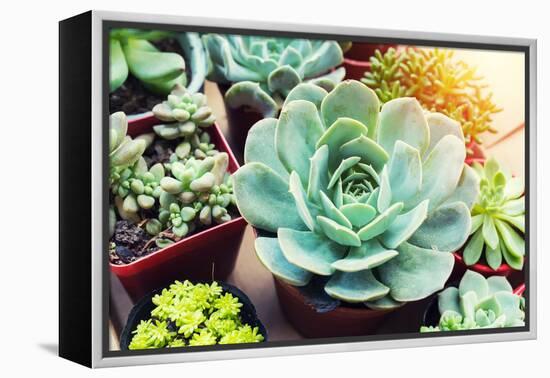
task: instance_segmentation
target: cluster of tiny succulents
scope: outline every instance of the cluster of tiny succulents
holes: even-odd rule
[[[497,276],[486,278],[476,272],[468,270],[461,280],[458,287],[449,287],[438,294],[438,307],[440,315],[439,323],[435,326],[421,326],[421,332],[451,331],[485,328],[519,327],[525,325],[524,301],[522,297],[513,293],[512,287],[505,277]]]
[[[492,158],[485,161],[484,165],[475,162],[473,167],[480,177],[480,194],[472,209],[472,218],[471,237],[464,249],[463,254],[465,265],[473,265],[480,260],[484,251],[485,261],[494,270],[498,269],[504,261],[514,269],[519,270],[523,268],[525,249],[524,233],[525,229],[525,204],[523,179],[506,174],[496,161]]]
[[[209,63],[208,79],[221,84],[231,85],[225,95],[226,102],[232,108],[247,107],[267,117],[276,116],[284,99],[292,89],[302,82],[314,83],[330,91],[345,75],[345,68],[335,68],[343,62],[342,49],[336,41],[328,41],[250,36],[207,34],[202,37]]]
[[[150,92],[167,95],[176,84],[188,87],[191,92],[197,92],[202,85],[206,69],[205,54],[198,33],[186,33],[176,34],[163,31],[151,30],[147,31],[135,29],[113,29],[110,33],[110,91],[113,92],[123,85],[130,73],[140,81]],[[188,78],[186,72],[186,63],[183,57],[177,53],[160,51],[152,42],[171,37],[176,38],[184,50],[189,54],[188,58],[191,62],[192,80]]]
[[[162,293],[154,296],[151,300],[156,307],[151,311],[151,318],[147,320],[142,320],[133,332],[133,336],[129,346],[129,350],[149,349],[171,347],[198,346],[221,344],[256,343],[265,339],[258,329],[242,322],[240,315],[242,305],[238,298],[227,292],[216,282],[209,284],[176,281],[167,289],[163,289]]]
[[[466,152],[462,130],[457,122],[440,113],[426,113],[415,98],[400,98],[386,102],[382,107],[376,93],[358,81],[343,81],[329,93],[314,84],[300,84],[288,94],[279,118],[267,118],[256,123],[249,132],[245,148],[245,165],[234,174],[234,190],[239,211],[250,224],[269,233],[256,239],[255,249],[261,262],[279,279],[295,286],[306,286],[314,276],[325,277],[324,291],[331,297],[348,303],[363,303],[372,309],[387,309],[399,306],[404,302],[419,300],[441,289],[451,273],[454,263],[452,252],[458,250],[467,240],[471,227],[470,210],[478,194],[479,179],[474,170],[464,164]]]
[[[502,110],[492,102],[492,94],[486,92],[486,86],[481,78],[476,73],[475,68],[468,66],[464,61],[455,61],[452,50],[428,49],[411,47],[398,51],[391,47],[384,55],[378,50],[371,59],[371,70],[366,72],[362,82],[374,89],[380,100],[384,103],[396,98],[411,96],[417,98],[421,105],[429,111],[442,113],[454,119],[460,123],[467,143],[474,142],[481,144],[479,135],[484,132],[496,132],[492,125],[492,115]]]
[[[154,236],[157,247],[162,248],[198,229],[230,221],[231,217],[228,208],[235,204],[231,177],[228,171],[229,158],[227,153],[218,151],[210,140],[210,136],[205,129],[213,125],[215,118],[211,110],[206,104],[206,96],[201,93],[190,94],[182,87],[177,84],[166,101],[156,106],[153,110],[156,117],[168,123],[154,126],[154,133],[141,135],[134,139],[126,135],[128,124],[125,114],[121,112],[112,114],[110,118],[111,146],[111,189],[118,214],[121,218],[143,226],[150,235]],[[155,137],[175,141],[176,147],[167,162],[159,162],[148,167],[143,155],[147,147],[153,143]]]

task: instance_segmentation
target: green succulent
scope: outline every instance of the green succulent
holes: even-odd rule
[[[301,84],[288,94],[279,119],[270,118],[257,122],[249,132],[245,149],[245,164],[233,176],[236,201],[241,214],[251,225],[277,235],[258,237],[255,245],[258,258],[278,278],[296,286],[306,286],[314,276],[326,278],[324,290],[330,297],[353,303],[363,302],[372,308],[389,308],[425,297],[442,288],[453,268],[454,260],[451,252],[460,248],[466,240],[471,227],[470,209],[478,193],[478,178],[473,170],[463,163],[466,154],[460,124],[441,114],[426,114],[415,98],[402,98],[388,102],[382,108],[374,91],[358,81],[344,81],[336,86],[330,94],[315,85]]]
[[[161,179],[160,184],[163,191],[160,196],[161,209],[159,215],[160,222],[172,227],[174,234],[181,238],[194,229],[196,223],[206,226],[216,223],[223,223],[232,219],[227,209],[234,202],[231,177],[227,172],[228,162],[228,155],[224,153],[219,153],[201,160],[191,157],[185,163],[177,161],[170,164],[170,170],[171,176],[167,176]]]
[[[169,93],[176,84],[187,86],[191,93],[197,92],[203,84],[206,70],[206,58],[198,33],[187,33],[177,34],[155,30],[147,31],[136,29],[112,29],[109,36],[110,52],[110,92],[114,91],[124,83],[130,73],[142,82],[145,87],[154,93],[165,94]],[[177,53],[160,51],[151,43],[169,37],[177,38],[189,62],[192,80],[189,84],[186,72],[186,63],[183,57]]]
[[[293,88],[303,82],[310,82],[330,90],[345,77],[345,68],[339,68],[330,72],[343,62],[343,51],[336,41],[313,40],[234,35],[206,34],[202,37],[207,54],[209,65],[208,79],[218,83],[231,85],[225,96],[228,105],[234,109],[245,105],[268,118],[276,115],[284,99]]]
[[[498,163],[494,158],[490,158],[483,165],[476,163],[472,166],[480,176],[480,194],[472,209],[472,220],[471,237],[464,249],[463,256],[466,265],[473,265],[479,261],[484,250],[485,260],[490,267],[496,271],[504,260],[511,267],[517,270],[521,270],[524,264],[525,246],[524,236],[525,228],[525,208],[524,185],[523,180],[518,177],[512,177],[501,169]]]
[[[153,297],[152,302],[156,306],[151,313],[151,319],[141,322],[133,332],[133,337],[129,346],[130,350],[170,347],[199,346],[221,344],[250,343],[260,342],[265,339],[258,329],[242,322],[240,315],[241,302],[231,294],[223,291],[222,287],[216,282],[208,284],[175,281],[172,285]]]
[[[519,327],[525,325],[524,318],[525,318],[523,298],[513,293],[512,287],[505,277],[493,276],[486,279],[480,274],[473,271],[467,270],[460,282],[459,287],[450,287],[441,292],[438,296],[438,307],[441,315],[438,326],[421,326],[421,332],[447,331],[466,330],[484,328]]]

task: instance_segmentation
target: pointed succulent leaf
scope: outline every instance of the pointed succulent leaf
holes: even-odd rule
[[[500,291],[494,294],[495,298],[499,304],[502,312],[505,316],[505,327],[523,325],[522,322],[525,316],[524,312],[521,310],[520,303],[521,299],[519,296],[509,292]],[[514,320],[521,320],[517,325]]]
[[[357,232],[357,234],[362,241],[366,241],[371,239],[385,232],[388,228],[394,221],[401,211],[403,207],[403,203],[396,203],[388,208],[388,209],[379,215],[372,221]]]
[[[458,289],[461,296],[465,295],[467,292],[472,291],[476,293],[478,300],[481,300],[485,298],[489,295],[489,286],[485,278],[479,273],[469,270],[467,270],[460,282]]]
[[[501,243],[497,242],[496,248],[492,248],[488,245],[486,245],[485,250],[485,258],[487,263],[493,270],[497,270],[500,266],[502,263],[502,258]]]
[[[356,272],[336,272],[331,278],[325,287],[325,291],[331,296],[350,303],[356,303],[368,301],[375,301],[385,296],[389,293],[390,289],[377,280],[370,269]]]
[[[277,103],[275,101],[267,92],[263,90],[259,84],[251,81],[241,81],[231,86],[225,95],[226,102],[231,108],[235,109],[244,106],[248,107],[260,114],[265,118],[275,117],[277,113],[278,109]]]
[[[494,221],[492,217],[488,215],[486,215],[483,220],[482,232],[485,242],[489,248],[493,250],[497,248],[499,241],[499,237],[495,225]]]
[[[430,143],[427,149],[424,154],[424,157],[428,155],[442,138],[448,135],[452,135],[457,137],[459,139],[464,143],[464,137],[462,129],[460,123],[453,119],[441,113],[427,113],[426,118],[429,129]]]
[[[376,209],[373,207],[364,203],[352,203],[341,206],[339,210],[349,221],[354,227],[360,228],[369,223],[376,215]]]
[[[329,177],[328,170],[328,147],[324,145],[315,151],[315,152],[310,161],[310,170],[307,191],[307,196],[308,200],[318,204],[321,202],[320,193],[323,192],[328,192]]]
[[[288,191],[288,184],[278,175],[272,169],[261,163],[249,163],[239,169],[233,176],[233,186],[236,199],[237,205],[242,216],[251,224],[267,231],[276,232],[279,227],[286,227],[298,230],[305,230],[306,228],[296,209],[294,199]]]
[[[500,246],[502,254],[504,258],[504,259],[509,266],[516,270],[522,270],[523,268],[524,260],[524,256],[518,256],[510,252],[506,245],[504,243],[500,243]]]
[[[352,224],[347,218],[332,202],[324,192],[320,192],[321,205],[322,205],[325,215],[329,218],[341,225],[349,229],[352,229]]]
[[[505,198],[509,200],[512,199],[516,199],[520,197],[524,192],[524,183],[522,178],[518,177],[513,177],[507,181],[507,184],[504,193]]]
[[[425,200],[413,209],[406,213],[397,216],[395,220],[381,236],[382,243],[387,247],[391,249],[395,249],[404,242],[408,240],[423,223],[427,216],[427,212],[429,200]]]
[[[278,278],[294,286],[304,286],[308,284],[313,274],[291,263],[284,257],[284,256],[280,248],[279,243],[277,238],[258,237],[255,242],[255,248],[257,256],[264,266]]]
[[[354,272],[368,269],[372,269],[381,265],[398,255],[398,252],[394,250],[389,250],[383,247],[376,239],[373,239],[362,243],[360,247],[352,247],[347,256],[343,259],[336,261],[332,264],[332,267],[340,271],[347,272]]]
[[[508,201],[502,206],[502,212],[510,216],[523,215],[525,212],[525,197],[522,197],[517,199]]]
[[[478,197],[479,193],[479,182],[480,180],[474,169],[469,166],[465,164],[457,186],[453,193],[444,201],[448,204],[459,201],[465,203],[470,210]]]
[[[361,245],[361,241],[356,233],[349,228],[343,226],[331,219],[323,216],[317,216],[317,222],[325,235],[332,240],[339,244],[347,246],[354,246],[356,247]]]
[[[505,222],[495,218],[495,225],[503,242],[506,247],[508,252],[517,257],[523,257],[525,253],[525,242],[523,238],[509,225]]]
[[[481,229],[478,229],[472,236],[466,245],[464,249],[463,254],[464,263],[468,266],[472,265],[478,262],[481,256],[483,249],[484,241],[482,231]]]
[[[284,228],[280,228],[277,233],[279,244],[284,256],[290,263],[315,274],[329,276],[333,274],[335,270],[332,263],[342,258],[346,252],[347,248],[321,236],[315,233],[307,231],[303,232]],[[315,250],[315,254],[310,252]]]
[[[380,172],[388,160],[389,158],[385,150],[372,139],[364,135],[360,135],[360,136],[341,145],[339,153],[342,158],[356,157],[360,157],[362,162],[370,165],[374,168],[376,172]]]
[[[296,209],[302,220],[307,227],[311,231],[316,231],[315,222],[315,218],[319,213],[315,206],[308,203],[305,192],[302,186],[300,179],[298,175],[294,170],[290,175],[289,184],[289,191],[292,195],[296,203]]]
[[[397,201],[392,201],[392,189],[389,178],[388,167],[385,165],[380,176],[379,191],[378,193],[377,206],[378,211],[382,213],[387,210],[392,203]]]
[[[129,39],[123,48],[127,61],[130,72],[136,77],[145,82],[160,82],[174,79],[185,72],[185,62],[181,55],[175,53],[155,51],[151,49],[151,45],[148,41],[135,39]]]
[[[267,82],[270,92],[275,93],[277,92],[282,94],[283,96],[287,96],[291,89],[301,83],[301,79],[299,75],[294,68],[289,65],[284,65],[279,67],[271,72],[268,77]]]
[[[460,314],[460,303],[459,292],[457,288],[451,286],[442,291],[438,296],[438,305],[439,313],[442,314],[448,311],[453,311]]]
[[[115,39],[110,39],[110,49],[109,53],[110,61],[110,70],[109,75],[110,87],[110,91],[112,92],[119,88],[126,80],[128,76],[128,68],[124,54],[121,46],[119,41]]]
[[[300,67],[305,78],[310,78],[321,74],[327,71],[331,68],[340,65],[343,61],[343,54],[340,47],[336,41],[324,41],[310,56],[305,59]]]
[[[513,289],[506,277],[500,276],[492,276],[487,278],[487,282],[489,290],[489,294],[491,295],[501,291],[512,293]]]
[[[391,184],[392,196],[394,202],[405,202],[416,197],[421,189],[423,170],[418,150],[401,141],[396,141],[393,154],[389,163],[389,183]]]

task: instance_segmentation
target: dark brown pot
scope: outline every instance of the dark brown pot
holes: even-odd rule
[[[372,310],[366,307],[362,308],[357,308],[340,306],[333,310],[328,312],[322,313],[317,312],[314,307],[306,303],[305,298],[296,287],[292,286],[274,278],[276,291],[278,296],[279,302],[283,312],[288,320],[300,334],[307,338],[323,338],[336,337],[357,336],[373,334],[386,316],[391,310],[384,311]]]

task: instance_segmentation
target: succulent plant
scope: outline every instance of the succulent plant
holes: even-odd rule
[[[120,179],[120,173],[125,169],[134,165],[140,159],[148,144],[148,140],[146,137],[133,139],[127,135],[128,123],[126,116],[123,112],[117,112],[110,115],[109,122],[109,139],[110,185],[112,185]]]
[[[169,165],[171,175],[162,178],[160,182],[161,187],[159,220],[162,224],[172,228],[175,235],[181,238],[195,229],[196,225],[208,226],[214,223],[219,224],[232,220],[227,208],[234,203],[234,199],[231,178],[227,172],[228,162],[228,155],[224,152],[198,160],[192,157],[184,162],[177,161]]]
[[[501,169],[498,163],[494,158],[490,158],[484,164],[474,163],[473,167],[480,176],[480,194],[472,209],[472,220],[471,237],[464,249],[463,256],[466,265],[473,265],[479,261],[484,250],[485,261],[493,270],[497,270],[504,260],[512,268],[519,270],[523,268],[525,249],[524,233],[525,229],[525,209],[524,186],[523,180],[518,177],[512,177]]]
[[[249,132],[245,149],[245,164],[233,176],[236,201],[241,214],[251,225],[276,235],[258,237],[255,245],[258,258],[278,278],[295,286],[305,286],[315,275],[329,279],[323,289],[330,297],[349,302],[365,302],[370,308],[387,308],[423,298],[442,288],[451,272],[454,262],[451,252],[460,248],[466,240],[471,227],[470,209],[478,193],[478,179],[473,169],[464,164],[465,150],[461,128],[457,122],[439,113],[426,114],[415,98],[401,98],[387,102],[382,108],[374,91],[358,81],[343,81],[329,93],[313,84],[301,84],[288,94],[279,119],[267,118],[255,124]]]
[[[438,306],[441,317],[437,326],[421,326],[421,332],[447,331],[466,330],[484,328],[519,327],[525,325],[524,301],[522,297],[513,293],[512,287],[505,277],[493,276],[486,279],[480,274],[468,269],[462,278],[458,287],[449,287],[438,294]]]
[[[152,310],[150,319],[141,322],[133,332],[134,335],[129,346],[130,350],[170,347],[177,347],[222,344],[251,343],[261,342],[265,339],[256,326],[252,327],[248,324],[243,323],[240,314],[242,303],[230,293],[224,292],[221,286],[216,282],[209,284],[193,284],[188,281],[176,281],[169,288],[154,296],[151,300],[156,307]]]
[[[487,131],[495,134],[496,130],[492,126],[492,115],[501,111],[492,101],[492,94],[485,92],[485,85],[481,77],[476,74],[475,68],[468,66],[465,62],[453,60],[453,50],[427,49],[410,47],[399,52],[391,47],[384,55],[378,50],[371,59],[371,70],[366,72],[362,82],[374,89],[379,98],[383,103],[399,97],[416,97],[423,107],[429,111],[442,113],[454,119],[460,123],[467,143],[474,142],[481,144],[480,134]]]
[[[147,31],[136,29],[112,29],[110,33],[110,92],[114,91],[124,83],[130,73],[142,82],[145,87],[154,93],[165,94],[169,93],[175,84],[186,85],[191,93],[198,91],[203,84],[206,70],[206,58],[198,33],[187,33],[177,34],[153,30]],[[189,83],[186,73],[186,64],[184,58],[176,53],[159,51],[152,42],[172,36],[177,38],[189,62],[192,79]]]
[[[276,115],[284,99],[293,88],[302,82],[311,82],[329,90],[342,80],[345,74],[345,68],[340,68],[329,72],[343,62],[343,51],[336,41],[329,41],[232,35],[208,34],[202,36],[209,63],[208,79],[218,83],[232,85],[225,94],[227,104],[234,109],[245,105],[268,118]]]

